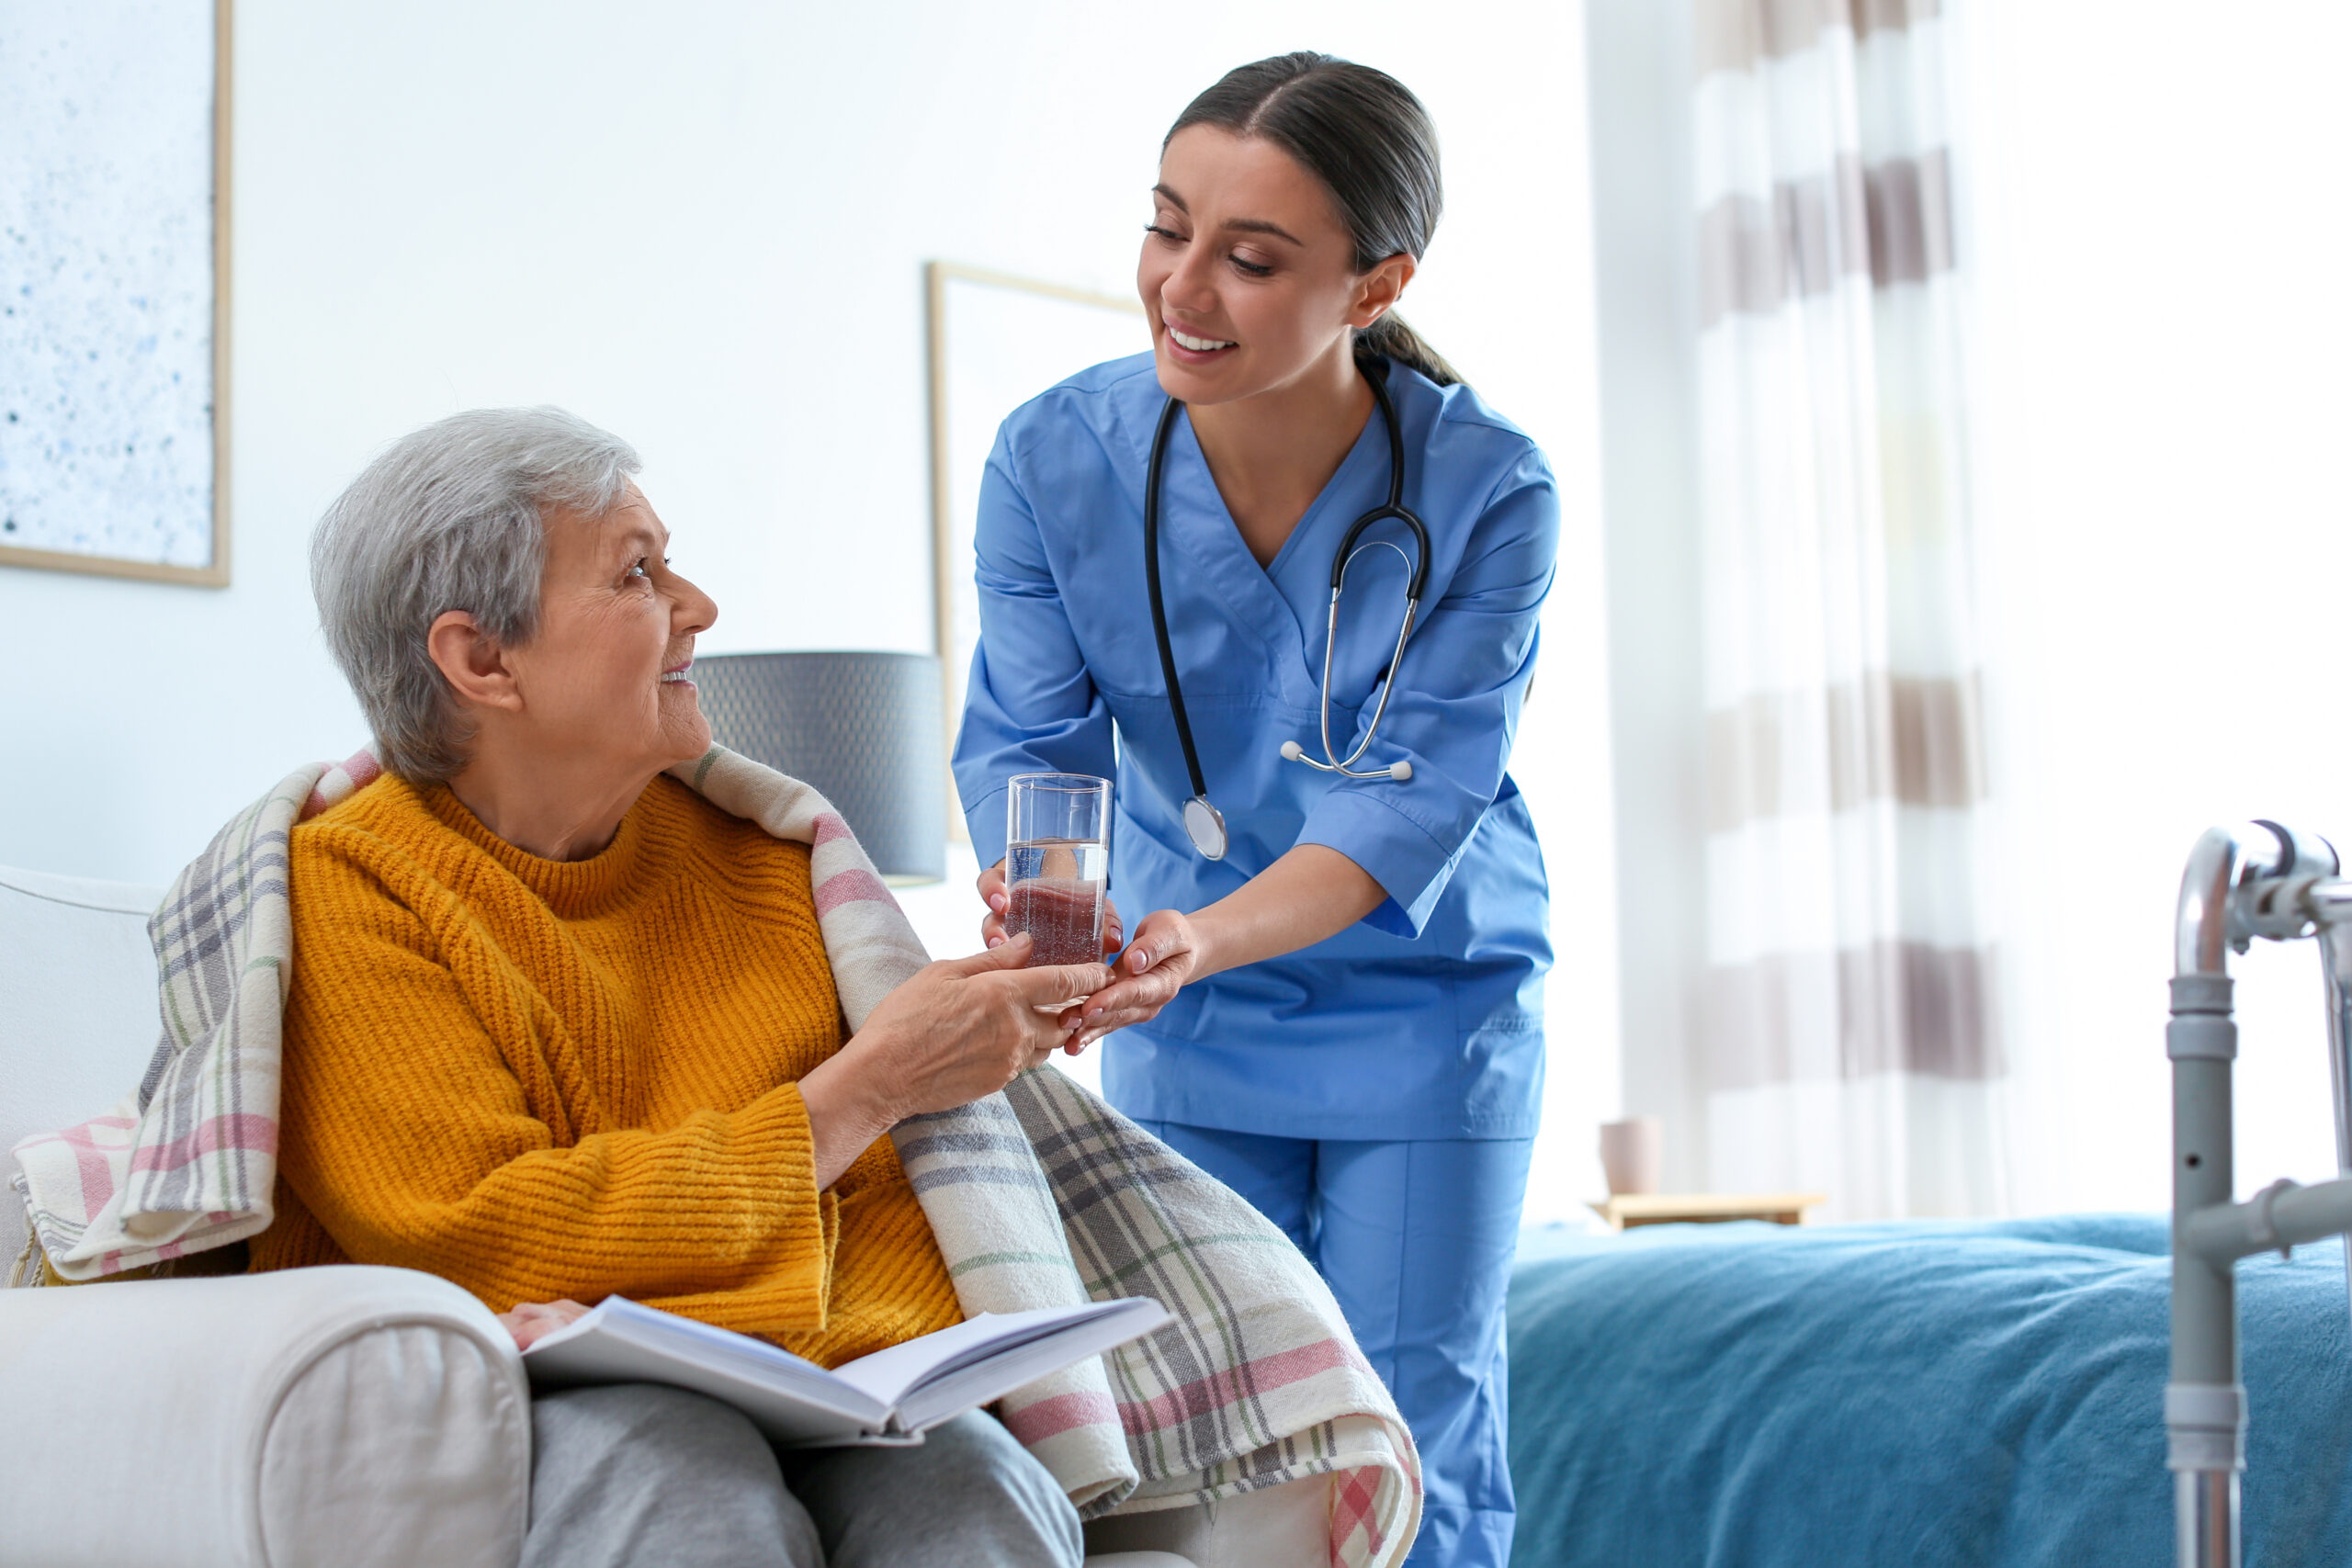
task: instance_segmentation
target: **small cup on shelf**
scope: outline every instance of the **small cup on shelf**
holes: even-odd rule
[[[1643,1116],[1602,1124],[1600,1129],[1600,1152],[1610,1193],[1612,1197],[1654,1194],[1658,1191],[1662,1176],[1663,1121],[1657,1116]]]

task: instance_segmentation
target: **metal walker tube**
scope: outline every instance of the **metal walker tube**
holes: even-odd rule
[[[2173,1066],[2174,1191],[2171,1370],[2165,1399],[2169,1468],[2176,1473],[2176,1540],[2178,1568],[2240,1568],[2240,1490],[2247,1411],[2240,1377],[2234,1264],[2239,1258],[2352,1230],[2352,882],[2338,881],[2339,859],[2326,840],[2261,822],[2211,829],[2198,841],[2185,871],[2177,913],[2176,964],[2165,1045]],[[2340,1178],[2304,1189],[2284,1179],[2234,1204],[2232,1073],[2237,1047],[2228,954],[2245,951],[2255,936],[2286,942],[2316,933],[2324,954]],[[2347,1292],[2352,1292],[2352,1255],[2347,1255]]]
[[[2341,883],[2327,883],[2315,887],[2310,896],[2320,919],[2319,941],[2324,960],[2328,1017],[2328,1046],[2339,1178],[2352,1178],[2352,888]],[[2346,1254],[2348,1314],[2352,1314],[2352,1240],[2348,1240]],[[2344,899],[2341,909],[2327,908],[2338,895]]]

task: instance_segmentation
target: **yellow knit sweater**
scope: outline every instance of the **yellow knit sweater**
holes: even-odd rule
[[[841,1047],[845,1028],[819,930],[807,847],[779,841],[663,776],[634,805],[608,849],[583,863],[549,862],[498,840],[443,786],[416,787],[389,775],[291,833],[294,980],[287,1009],[277,1221],[254,1245],[254,1270],[345,1261],[412,1267],[453,1280],[495,1309],[568,1296],[592,1303],[612,1292],[767,1339],[828,1366],[961,1321],[936,1244],[888,1139],[877,1140],[829,1190],[815,1188],[811,1133],[796,1080]]]

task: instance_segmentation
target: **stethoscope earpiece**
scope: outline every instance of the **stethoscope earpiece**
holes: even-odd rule
[[[1357,779],[1386,778],[1402,783],[1413,776],[1411,763],[1402,760],[1385,768],[1357,772],[1353,767],[1372,742],[1385,712],[1427,581],[1430,558],[1430,536],[1422,521],[1402,503],[1404,457],[1402,435],[1383,374],[1365,372],[1387,433],[1392,460],[1387,503],[1362,515],[1349,529],[1334,557],[1319,710],[1324,761],[1309,758],[1296,739],[1283,741],[1280,756],[1322,772]],[[1358,538],[1371,526],[1388,518],[1401,522],[1413,532],[1419,555],[1411,570],[1401,626],[1375,709],[1361,741],[1346,760],[1338,759],[1331,741],[1329,709],[1331,661],[1336,637],[1339,602]],[[1205,859],[1221,860],[1227,845],[1223,818],[1207,798],[1205,781],[1190,727],[1173,655],[1161,592],[1158,554],[1159,502],[1165,453],[1181,402],[1170,398],[1162,411],[1149,453],[1144,510],[1147,582],[1156,637],[1173,720],[1194,793],[1182,810],[1188,836]],[[1401,547],[1384,540],[1377,543],[1403,554]]]

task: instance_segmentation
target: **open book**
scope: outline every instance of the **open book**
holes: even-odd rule
[[[1156,1300],[1133,1298],[1003,1314],[987,1314],[830,1370],[755,1338],[611,1296],[573,1323],[548,1334],[522,1354],[531,1382],[548,1387],[632,1382],[658,1382],[699,1392],[740,1408],[774,1440],[788,1446],[818,1447],[920,1442],[922,1432],[1067,1366],[1155,1330],[1171,1316]]]

